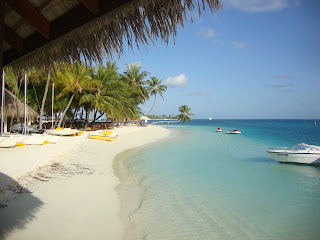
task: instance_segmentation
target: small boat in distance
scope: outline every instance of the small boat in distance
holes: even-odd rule
[[[293,163],[312,164],[320,164],[320,147],[318,146],[310,145],[302,143],[298,143],[291,148],[269,148],[267,152],[273,158],[279,162],[288,163]]]
[[[216,132],[222,132],[221,128],[217,128]]]
[[[239,130],[235,129],[234,130],[230,130],[226,131],[226,134],[241,134],[241,132]]]
[[[209,116],[208,120],[212,120],[211,116],[210,118]]]

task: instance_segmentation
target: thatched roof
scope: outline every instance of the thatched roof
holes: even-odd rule
[[[18,116],[20,118],[24,117],[24,103],[19,99],[11,92],[9,90],[5,89],[5,100],[4,113],[5,117],[16,117]],[[27,116],[28,118],[37,117],[38,113],[29,106],[27,104]],[[0,106],[0,112],[1,110],[1,104]],[[0,95],[1,97],[1,93]]]
[[[29,68],[33,66],[48,66],[57,61],[74,61],[82,59],[89,61],[100,61],[105,57],[111,58],[120,56],[126,44],[130,48],[148,45],[157,39],[161,39],[168,44],[170,38],[174,39],[179,26],[183,26],[187,16],[196,8],[199,13],[207,7],[213,12],[222,8],[221,0],[103,0],[5,0],[5,24],[3,64],[12,66],[17,69]]]

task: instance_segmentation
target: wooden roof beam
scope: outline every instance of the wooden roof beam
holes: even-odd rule
[[[23,54],[23,39],[15,32],[12,29],[5,25],[4,28],[4,40],[13,47],[21,54]]]
[[[98,14],[99,10],[99,0],[80,0],[80,1],[89,11],[95,15]]]
[[[120,0],[115,2],[109,1],[99,1],[99,13],[96,15],[92,14],[84,5],[85,4],[80,4],[75,7],[67,12],[63,15],[51,22],[50,27],[51,34],[50,35],[51,38],[48,40],[43,37],[39,32],[36,32],[24,40],[23,56],[24,55],[28,54],[41,47],[67,34],[71,31],[78,28],[95,19],[128,3],[133,0]],[[20,58],[22,56],[14,49],[10,49],[4,53],[3,65],[7,65]]]
[[[40,33],[48,40],[50,39],[50,24],[27,0],[6,0],[7,3],[21,16],[28,22]]]

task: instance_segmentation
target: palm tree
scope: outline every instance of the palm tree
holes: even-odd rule
[[[145,86],[148,82],[144,80],[146,78],[149,73],[147,71],[143,71],[141,72],[142,67],[137,64],[132,64],[134,65],[126,65],[126,71],[122,74],[120,74],[120,78],[124,81],[135,87],[137,90],[138,94],[135,96],[139,102],[140,103],[144,103],[149,97],[148,92]]]
[[[138,117],[139,114],[141,114],[140,108],[138,107],[139,103],[138,104],[137,100],[135,96],[139,93],[137,93],[137,89],[135,88],[131,85],[127,83],[122,86],[121,91],[122,93],[119,100],[120,100],[120,105],[117,111],[116,117],[120,120],[121,118],[123,123],[125,118],[129,118],[133,119]]]
[[[7,67],[6,69],[5,67],[5,83],[10,91],[17,95],[19,91],[18,82],[18,76],[14,73],[12,68],[11,67]]]
[[[181,121],[185,123],[188,121],[192,122],[191,121],[191,117],[190,119],[189,115],[195,115],[192,113],[190,113],[191,108],[190,108],[186,105],[184,105],[178,108],[178,110],[182,113],[178,115],[178,121]]]
[[[112,70],[117,71],[119,68],[118,69],[117,64],[118,63],[114,62],[107,61],[107,68],[110,69],[114,69]]]
[[[115,63],[112,63],[112,67],[108,66],[106,68],[99,65],[95,75],[93,75],[93,79],[98,80],[102,83],[101,88],[95,94],[95,100],[93,101],[93,105],[97,112],[98,111],[103,112],[112,116],[116,112],[119,105],[119,99],[123,93],[121,89],[123,88],[123,82],[119,81],[119,75],[116,70],[117,68]],[[100,117],[103,115],[101,113]]]
[[[43,96],[41,105],[40,110],[40,114],[39,129],[42,129],[42,120],[44,112],[45,104],[47,96],[49,86],[50,78],[50,68],[48,68],[48,72],[45,88],[44,94]]]
[[[148,89],[149,93],[152,97],[153,94],[155,98],[154,103],[152,107],[146,115],[147,116],[153,109],[156,103],[156,97],[158,93],[162,98],[164,101],[163,95],[161,94],[167,90],[167,86],[165,85],[161,85],[161,80],[160,80],[156,77],[152,77],[150,78],[152,79],[147,81],[149,85]]]
[[[61,127],[61,125],[65,115],[69,108],[72,102],[74,97],[79,98],[81,92],[85,90],[94,91],[97,87],[101,85],[100,81],[93,80],[91,77],[93,71],[93,67],[86,67],[82,62],[76,62],[70,65],[65,64],[56,72],[56,76],[58,83],[61,88],[60,92],[57,96],[57,98],[71,94],[69,101],[62,114],[59,122],[57,127]]]

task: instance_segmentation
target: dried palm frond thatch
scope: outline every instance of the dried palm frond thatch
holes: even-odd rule
[[[32,67],[49,66],[54,62],[65,62],[85,60],[91,63],[94,61],[101,62],[104,57],[110,58],[119,57],[123,52],[125,45],[129,48],[147,46],[155,40],[160,39],[167,43],[170,39],[174,40],[179,26],[183,27],[188,15],[197,8],[199,16],[206,6],[213,12],[222,8],[221,0],[134,0],[102,16],[97,19],[82,26],[36,50],[9,64],[16,69],[28,69]]]
[[[4,116],[7,117],[16,117],[20,118],[24,117],[24,103],[19,99],[13,93],[6,89],[5,90],[5,95]],[[37,117],[38,113],[29,106],[27,104],[27,116],[28,118]],[[1,107],[0,105],[0,109],[1,111]]]

